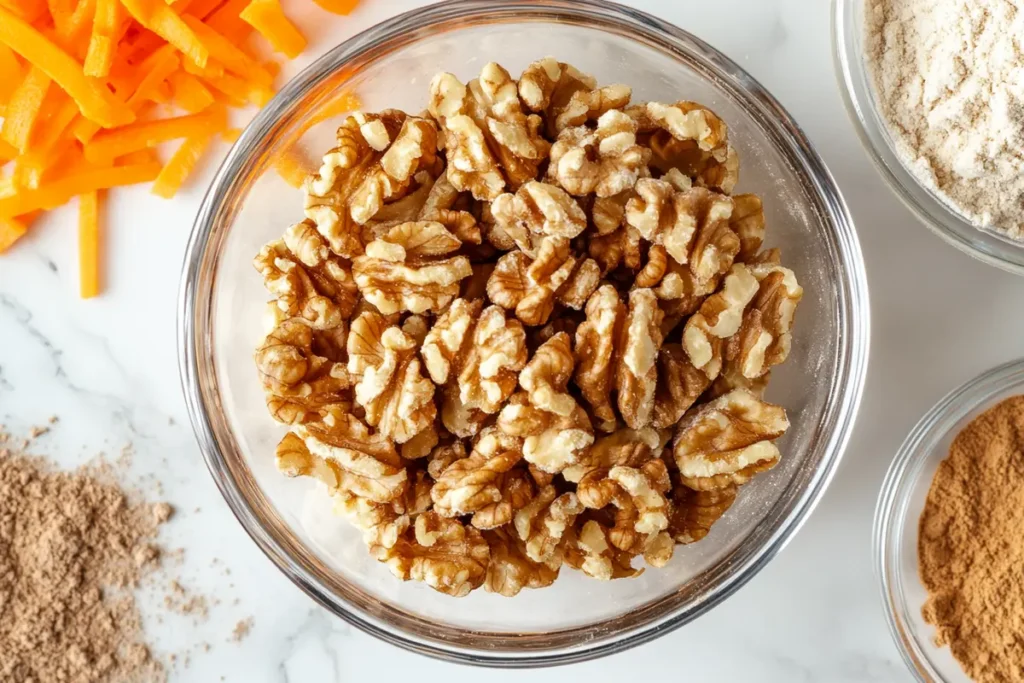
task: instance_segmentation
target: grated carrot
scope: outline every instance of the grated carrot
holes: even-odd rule
[[[7,218],[0,216],[0,254],[9,249],[13,244],[26,234],[28,229],[28,224],[19,218],[9,217]]]
[[[183,184],[210,143],[212,136],[207,134],[188,138],[182,143],[168,162],[163,168],[154,183],[151,190],[154,194],[169,199],[173,197]]]
[[[41,209],[52,209],[65,203],[75,196],[97,190],[152,181],[160,173],[161,165],[158,161],[149,161],[139,164],[131,164],[114,167],[85,167],[41,185],[38,189],[21,191],[14,196],[0,199],[0,216],[15,216]]]
[[[76,100],[83,115],[101,125],[109,127],[130,123],[134,118],[131,111],[118,102],[107,90],[96,85],[85,76],[79,63],[33,27],[4,8],[0,8],[0,42],[5,44],[41,70]]]
[[[296,188],[301,188],[306,178],[311,172],[308,163],[292,150],[288,150],[283,152],[274,160],[273,165],[278,174],[290,185]]]
[[[190,113],[197,113],[206,109],[214,103],[214,97],[206,87],[195,77],[183,71],[179,71],[172,74],[169,79],[172,90],[172,98],[175,104]]]
[[[205,66],[208,58],[208,52],[185,22],[162,0],[120,0],[125,9],[143,26],[163,38],[200,67]]]
[[[33,127],[36,123],[44,100],[51,83],[50,76],[34,65],[16,88],[8,104],[0,133],[1,138],[22,153],[26,152]]]
[[[358,0],[313,0],[319,7],[325,10],[336,14],[347,15],[351,13],[358,4]]]
[[[124,19],[124,11],[119,0],[96,0],[96,6],[92,31],[83,70],[87,76],[100,77],[106,77],[109,73],[114,59],[119,31]]]
[[[248,82],[230,74],[225,74],[219,77],[204,78],[203,80],[219,92],[226,96],[229,102],[234,106],[242,107],[250,103],[260,107],[266,104],[273,96],[273,89],[254,83]]]
[[[237,128],[230,128],[221,132],[221,139],[227,143],[232,144],[237,141],[241,134],[241,129]]]
[[[84,147],[84,157],[92,163],[110,163],[115,159],[131,152],[149,148],[161,143],[181,138],[219,132],[227,127],[226,114],[223,108],[216,107],[203,112],[165,119],[139,122],[113,130],[100,132]]]
[[[95,297],[99,294],[101,289],[100,274],[100,253],[102,245],[102,229],[100,220],[101,196],[98,191],[90,191],[79,196],[78,226],[79,240],[79,265],[80,295],[83,299]]]
[[[248,5],[239,15],[242,20],[249,24],[265,37],[275,50],[283,53],[290,58],[296,58],[306,47],[306,39],[286,16],[283,11],[278,0],[251,0]]]
[[[181,62],[171,46],[167,45],[157,51],[140,66],[145,75],[126,102],[129,107],[136,109],[141,103],[150,98],[155,89],[166,79],[179,68]]]
[[[211,57],[227,70],[239,76],[268,87],[273,82],[273,76],[229,40],[196,18],[186,15],[182,17],[185,22],[195,33],[200,41],[207,49]]]

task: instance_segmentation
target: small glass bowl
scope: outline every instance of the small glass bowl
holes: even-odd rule
[[[462,1],[430,6],[389,20],[339,45],[286,85],[245,130],[228,155],[202,205],[186,252],[179,309],[180,369],[191,419],[210,471],[234,513],[258,545],[286,575],[328,610],[367,632],[408,649],[456,661],[505,667],[568,663],[618,651],[660,636],[710,610],[755,575],[789,540],[822,496],[844,450],[861,399],[868,351],[870,319],[864,265],[852,221],[831,176],[792,119],[760,85],[726,57],[684,31],[645,14],[611,3],[578,0]],[[798,274],[805,291],[796,322],[790,359],[774,371],[768,398],[788,409],[792,427],[779,444],[784,456],[777,467],[745,486],[735,505],[702,542],[679,547],[670,565],[630,580],[599,582],[565,570],[553,587],[504,598],[480,590],[456,600],[416,582],[402,583],[369,555],[357,529],[332,513],[329,495],[311,478],[286,479],[274,466],[274,449],[285,430],[269,417],[251,355],[265,332],[262,321],[268,295],[250,263],[260,247],[302,216],[302,195],[275,172],[275,161],[304,156],[311,160],[331,147],[345,107],[423,109],[432,75],[449,70],[465,81],[476,76],[486,61],[497,60],[514,73],[551,52],[605,82],[631,84],[636,101],[692,99],[711,106],[729,124],[729,136],[742,161],[739,190],[762,195],[769,229],[768,246],[781,247],[786,264]],[[345,93],[356,93],[361,105],[351,105]]]
[[[891,633],[908,667],[922,683],[971,683],[947,647],[938,647],[933,643],[934,628],[925,622],[920,611],[928,595],[918,573],[918,523],[935,473],[939,465],[947,456],[953,439],[967,423],[1005,398],[1024,393],[1024,359],[991,369],[948,394],[923,416],[903,443],[886,476],[876,510],[873,533],[876,572],[880,581],[883,601]]]
[[[901,159],[877,104],[873,79],[865,58],[865,0],[833,0],[832,37],[835,64],[846,108],[863,145],[893,191],[916,216],[937,235],[958,249],[984,262],[1017,274],[1024,274],[1024,242],[1014,240],[996,231],[976,227],[923,184]]]

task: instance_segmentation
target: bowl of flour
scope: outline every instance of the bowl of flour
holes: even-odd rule
[[[849,112],[868,151],[895,192],[927,226],[956,247],[992,265],[1024,275],[1024,0],[834,0],[833,38],[837,68]]]

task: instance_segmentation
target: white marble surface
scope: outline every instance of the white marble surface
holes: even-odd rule
[[[78,300],[73,206],[52,213],[0,263],[0,419],[16,431],[60,414],[60,428],[40,441],[40,448],[69,466],[100,450],[134,443],[136,474],[156,474],[167,498],[182,512],[167,531],[168,544],[187,546],[182,583],[221,600],[208,620],[194,627],[182,618],[149,619],[157,650],[183,652],[203,640],[214,646],[209,653],[195,653],[174,680],[261,682],[355,681],[382,675],[388,680],[448,681],[507,680],[528,675],[539,683],[575,676],[599,680],[643,680],[659,675],[705,680],[860,682],[910,680],[887,633],[872,567],[870,530],[874,503],[884,470],[916,418],[949,389],[989,367],[1020,355],[1024,323],[1016,305],[1024,294],[1024,281],[976,262],[946,246],[920,226],[887,189],[861,149],[842,106],[831,62],[828,3],[823,0],[725,0],[713,3],[667,0],[634,0],[629,3],[690,30],[730,55],[770,89],[806,130],[835,175],[853,211],[866,256],[874,314],[870,374],[858,425],[840,470],[820,507],[783,553],[733,597],[700,620],[657,641],[622,654],[565,669],[529,673],[485,672],[424,659],[379,642],[330,617],[283,577],[246,537],[211,483],[191,434],[178,384],[175,342],[175,312],[180,262],[189,227],[213,165],[175,202],[163,202],[139,188],[118,192],[112,209],[109,292],[89,303]],[[314,40],[308,53],[286,69],[290,75],[333,44],[391,15],[424,4],[415,0],[367,0],[351,18],[326,20],[312,5],[297,12]],[[227,642],[235,622],[254,616],[254,631],[240,644]]]

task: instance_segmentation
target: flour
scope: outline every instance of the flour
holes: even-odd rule
[[[881,108],[905,164],[950,206],[978,226],[998,230],[1016,239],[1024,239],[1024,0],[866,0],[867,54]]]

